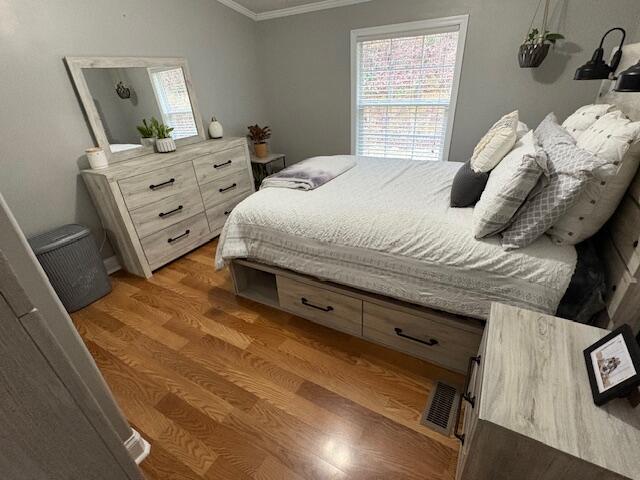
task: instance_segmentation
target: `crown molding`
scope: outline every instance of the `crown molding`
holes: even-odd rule
[[[341,7],[367,2],[371,0],[325,0],[308,4],[285,8],[261,13],[256,13],[232,0],[217,0],[217,1],[234,10],[250,18],[255,21],[261,21],[294,15],[329,9]]]
[[[235,11],[244,15],[257,22],[257,16],[254,12],[239,4],[233,0],[216,0],[220,3],[234,10]]]
[[[307,13],[317,11],[341,7],[367,2],[371,0],[325,0],[323,1],[281,9],[259,13],[256,14],[256,20],[261,21],[288,16]]]

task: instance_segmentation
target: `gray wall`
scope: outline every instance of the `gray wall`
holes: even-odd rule
[[[164,0],[51,0],[3,0],[0,4],[0,139],[0,189],[27,236],[70,222],[78,222],[88,225],[100,236],[99,220],[78,172],[78,162],[85,149],[94,145],[62,59],[68,55],[93,55],[178,56],[187,58],[193,76],[194,86],[202,114],[207,117],[215,114],[223,124],[227,134],[243,134],[247,124],[265,121],[265,111],[260,87],[256,25],[253,21],[212,0],[186,0],[179,2]]]
[[[519,107],[523,120],[534,127],[549,111],[555,111],[562,119],[579,106],[593,101],[599,82],[577,82],[572,80],[574,70],[590,57],[603,33],[612,26],[622,26],[635,34],[640,13],[640,0],[559,0],[553,2],[552,28],[566,35],[567,41],[553,51],[539,69],[527,70],[518,68],[516,52],[525,35],[537,3],[533,0],[375,0],[363,4],[259,22],[258,26],[269,120],[273,131],[272,149],[286,153],[291,161],[297,161],[313,155],[347,153],[350,149],[350,29],[470,13],[469,24],[450,155],[450,160],[466,161],[478,140],[500,115]]]

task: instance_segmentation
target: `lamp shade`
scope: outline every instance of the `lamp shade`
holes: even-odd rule
[[[595,51],[591,59],[586,63],[577,69],[574,76],[574,80],[584,80],[607,79],[611,71],[611,67],[603,61],[603,49],[598,47]]]
[[[614,91],[621,92],[640,92],[640,62],[620,73],[618,77]]]

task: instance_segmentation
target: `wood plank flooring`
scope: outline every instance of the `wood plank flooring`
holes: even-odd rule
[[[229,271],[214,271],[215,240],[158,271],[147,281],[122,272],[113,276],[113,293],[73,315],[76,326],[131,424],[152,443],[151,455],[141,466],[149,479],[185,479],[454,479],[458,442],[421,426],[418,421],[435,378],[461,383],[462,377],[427,363],[233,295]]]

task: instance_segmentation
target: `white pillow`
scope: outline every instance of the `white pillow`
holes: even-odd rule
[[[475,238],[483,238],[499,232],[506,228],[514,215],[525,201],[538,182],[542,174],[547,172],[546,154],[539,147],[532,131],[529,131],[491,172],[487,183],[479,201],[475,206],[473,212],[473,232]]]
[[[518,110],[504,116],[497,122],[493,125],[475,147],[470,163],[472,169],[476,172],[488,172],[494,168],[511,149],[516,142],[518,121]]]
[[[530,129],[527,124],[521,121],[518,121],[517,125],[516,130],[517,141],[521,139],[530,131]]]
[[[592,104],[581,107],[564,121],[562,125],[577,141],[580,136],[600,118],[609,112],[615,110],[615,106],[607,104]]]
[[[604,225],[614,212],[633,178],[640,163],[640,147],[637,143],[640,139],[640,122],[631,122],[620,110],[606,114],[598,120],[581,135],[577,143],[578,147],[588,151],[606,161],[606,165],[594,171],[595,178],[590,181],[576,202],[547,232],[556,244],[576,244],[592,236]]]

